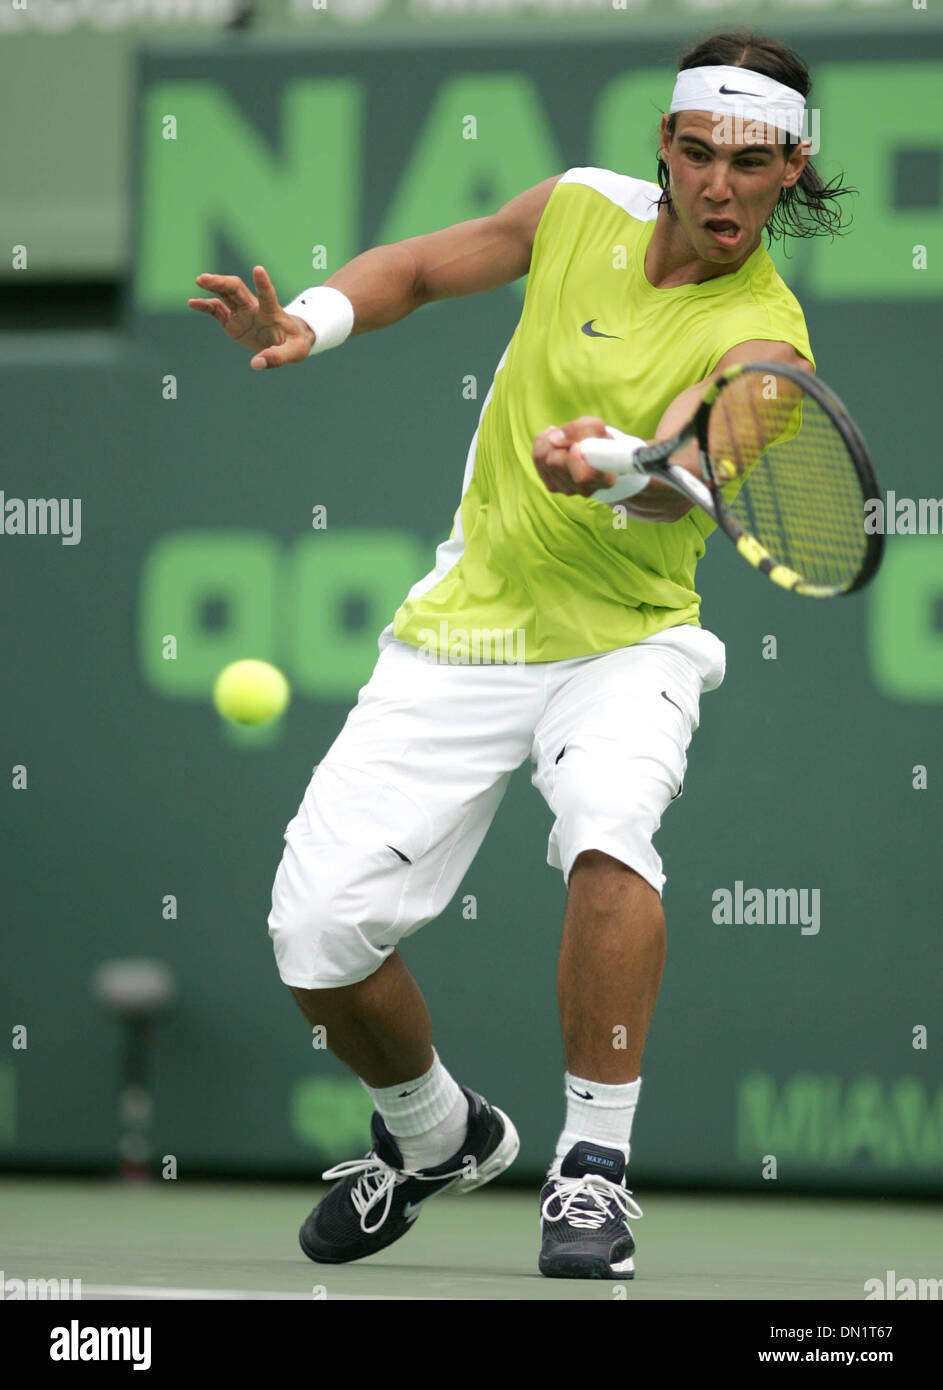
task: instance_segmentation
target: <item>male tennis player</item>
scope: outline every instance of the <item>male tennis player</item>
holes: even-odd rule
[[[496,368],[469,450],[453,531],[379,637],[377,666],[288,826],[268,923],[279,970],[310,1025],[325,1025],[328,1046],[359,1077],[373,1100],[372,1151],[323,1174],[338,1180],[301,1227],[301,1247],[315,1262],[345,1262],[375,1253],[408,1232],[428,1198],[450,1187],[477,1188],[508,1168],[519,1148],[509,1116],[451,1076],[433,1046],[429,1011],[396,945],[445,910],[475,857],[514,770],[529,759],[533,782],[555,814],[547,861],[563,873],[568,892],[559,967],[559,1001],[566,1058],[564,1126],[541,1195],[541,1272],[553,1277],[633,1277],[635,1245],[627,1218],[641,1215],[625,1182],[642,1053],[665,958],[664,873],[652,840],[668,804],[679,795],[701,696],[724,679],[724,644],[700,625],[694,569],[713,523],[664,484],[598,473],[582,460],[579,440],[621,430],[647,442],[669,437],[686,422],[708,381],[735,361],[772,360],[814,370],[804,316],[762,246],[763,233],[828,231],[835,191],[817,178],[797,131],[810,85],[803,62],[776,41],[724,33],[702,42],[684,57],[660,136],[659,185],[600,168],[572,168],[517,196],[494,214],[366,252],[283,308],[263,267],[254,267],[255,295],[235,276],[201,275],[196,282],[220,296],[190,304],[217,317],[229,336],[253,350],[256,370],[292,363],[389,324],[433,300],[485,291],[529,275],[521,319]]]

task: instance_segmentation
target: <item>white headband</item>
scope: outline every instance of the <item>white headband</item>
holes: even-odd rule
[[[799,92],[764,75],[740,66],[704,66],[681,71],[677,76],[670,107],[670,113],[697,110],[740,118],[745,121],[758,122],[787,131],[797,141],[802,138],[806,106],[805,99]]]

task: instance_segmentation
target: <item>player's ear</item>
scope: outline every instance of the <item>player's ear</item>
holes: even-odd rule
[[[783,181],[783,188],[791,188],[797,183],[809,159],[809,142],[801,141],[787,158]]]
[[[659,150],[659,156],[667,163],[668,148],[670,143],[670,137],[668,133],[668,126],[669,116],[666,112],[661,119],[661,134]]]

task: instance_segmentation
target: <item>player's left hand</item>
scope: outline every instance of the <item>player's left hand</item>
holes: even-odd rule
[[[585,416],[561,426],[549,427],[538,434],[534,442],[532,455],[538,474],[549,491],[573,495],[591,496],[597,490],[613,486],[617,475],[599,471],[585,462],[579,448],[579,440],[607,437],[606,423],[597,417]]]

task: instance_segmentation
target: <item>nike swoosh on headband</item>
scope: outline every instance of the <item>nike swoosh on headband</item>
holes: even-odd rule
[[[762,99],[762,94],[744,91],[739,89],[731,89],[722,84],[718,90],[722,94],[733,94],[748,95],[757,98]]]

